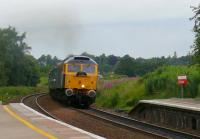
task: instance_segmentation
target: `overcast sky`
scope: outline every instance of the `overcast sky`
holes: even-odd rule
[[[193,16],[190,6],[197,6],[200,0],[0,0],[0,27],[14,26],[20,32],[27,32],[27,37],[26,41],[32,48],[31,53],[37,58],[43,54],[49,54],[63,58],[70,54],[80,54],[85,51],[92,54],[97,55],[104,53],[107,55],[112,54],[120,56],[127,54],[133,57],[142,57],[146,58],[158,56],[165,56],[172,55],[175,50],[179,56],[186,55],[189,51],[194,39],[194,35],[192,31],[193,21],[189,21],[189,18]]]

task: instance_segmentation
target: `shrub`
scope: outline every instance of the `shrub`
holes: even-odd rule
[[[116,81],[116,80],[107,81],[105,82],[101,81],[101,86],[98,93],[96,101],[96,105],[101,107],[114,108],[130,110],[140,99],[160,99],[174,97],[181,97],[181,88],[177,83],[177,76],[183,74],[187,75],[188,79],[188,85],[183,87],[184,91],[184,97],[200,97],[200,67],[196,65],[192,66],[167,66],[160,68],[153,72],[147,74],[142,78],[138,80],[134,80],[130,78],[125,80],[120,80]]]
[[[99,92],[98,93],[96,100],[96,105],[102,107],[112,108],[123,109],[128,109],[137,103],[142,97],[144,93],[144,85],[141,83],[135,80],[130,79],[128,80],[124,80],[124,82],[121,82],[111,88],[105,88]]]
[[[186,92],[184,95],[188,97],[196,97],[197,95],[198,89],[198,85],[200,82],[200,68],[197,66],[166,66],[168,67],[163,67],[145,76],[143,80],[145,81],[145,89],[147,94],[150,95],[154,93],[165,91],[170,92],[174,92],[178,95],[181,90],[181,88],[177,83],[177,76],[180,75],[187,75],[188,79],[188,85],[184,87],[184,92]]]

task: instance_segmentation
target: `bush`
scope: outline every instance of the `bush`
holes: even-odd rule
[[[196,97],[197,95],[198,89],[198,85],[200,82],[200,67],[198,66],[166,66],[168,67],[164,67],[160,68],[154,72],[150,73],[144,77],[145,84],[145,88],[147,95],[152,95],[153,93],[164,92],[162,91],[172,92],[177,94],[177,96],[180,96],[181,88],[177,83],[177,76],[180,75],[187,75],[188,81],[188,85],[184,87],[185,96],[188,97]]]
[[[125,80],[124,82],[120,82],[120,83],[110,88],[105,88],[99,92],[98,93],[96,100],[96,104],[97,106],[111,108],[124,109],[128,110],[140,100],[144,94],[144,85],[137,81],[138,80],[133,80],[129,79],[131,80]]]
[[[40,77],[40,81],[38,85],[39,86],[44,86],[48,85],[48,77],[46,76],[42,76]]]
[[[102,107],[122,109],[129,110],[134,106],[135,106],[140,99],[159,99],[175,97],[181,97],[181,88],[177,83],[177,76],[183,74],[187,75],[188,79],[188,85],[184,87],[184,97],[200,97],[200,67],[196,65],[193,66],[167,66],[160,68],[155,71],[151,73],[146,74],[144,77],[138,80],[134,80],[130,78],[128,79],[130,80],[114,80],[101,82],[101,84],[96,100],[96,105]]]

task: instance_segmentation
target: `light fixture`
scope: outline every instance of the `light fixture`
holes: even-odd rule
[[[85,87],[84,83],[83,85],[81,85],[82,88],[86,88]]]

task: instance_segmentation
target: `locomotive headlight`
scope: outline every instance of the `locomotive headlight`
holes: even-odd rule
[[[81,85],[82,88],[86,88],[85,87],[84,83],[83,85]]]

